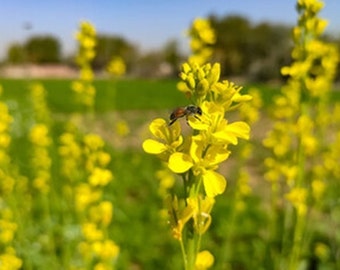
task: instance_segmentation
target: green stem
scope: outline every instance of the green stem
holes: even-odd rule
[[[303,237],[305,229],[305,223],[306,215],[300,213],[296,209],[296,222],[294,228],[293,245],[290,253],[288,269],[294,270],[298,268],[299,261],[303,243]],[[297,153],[297,159],[298,171],[297,180],[295,184],[296,187],[301,187],[305,186],[305,175],[306,159],[305,150],[302,143],[302,137],[299,137],[299,143]],[[302,103],[301,108],[301,115],[308,115],[308,108],[306,103]]]
[[[190,228],[188,228],[188,233],[187,231],[188,236],[186,240],[187,242],[187,270],[193,270],[195,269],[196,253],[197,247],[197,243],[196,239],[197,235],[194,233],[194,235],[192,235],[193,232],[189,232]]]

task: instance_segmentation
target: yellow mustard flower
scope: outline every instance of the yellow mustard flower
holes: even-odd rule
[[[226,187],[226,182],[225,177],[215,171],[218,165],[229,157],[230,151],[218,146],[211,146],[205,152],[204,145],[204,141],[201,140],[198,135],[192,139],[190,150],[190,155],[185,153],[177,152],[174,153],[170,156],[168,165],[170,169],[176,173],[183,173],[191,169],[195,175],[202,179],[206,194],[209,197],[214,197],[219,194],[223,193]]]
[[[87,240],[90,242],[94,241],[101,240],[104,238],[103,232],[99,229],[95,223],[87,222],[89,223],[86,223],[82,224],[82,232],[86,240]]]
[[[113,176],[110,170],[101,168],[94,168],[91,172],[90,177],[89,175],[88,182],[93,186],[106,186],[113,178]]]
[[[109,63],[107,67],[107,71],[111,74],[115,76],[121,76],[125,74],[126,70],[126,66],[124,60],[120,57],[113,57]]]
[[[182,145],[183,141],[183,137],[181,134],[181,129],[180,124],[176,121],[170,128],[167,122],[163,119],[159,118],[153,120],[149,127],[150,131],[156,139],[148,139],[143,142],[143,147],[144,151],[151,154],[155,154],[162,155],[164,160],[173,152],[175,152],[178,147]]]
[[[200,252],[199,252],[196,258],[195,266],[195,270],[204,270],[209,268],[213,265],[214,261],[214,257],[209,251],[205,250]]]
[[[51,140],[49,136],[48,137],[49,131],[48,127],[44,124],[38,124],[32,127],[29,135],[30,139],[31,142],[38,146],[43,147],[49,146],[51,144]]]
[[[292,204],[296,209],[298,213],[298,215],[303,216],[305,216],[307,209],[307,203],[306,205],[307,196],[308,194],[306,189],[304,188],[293,188],[290,192],[285,195],[286,199],[292,203]]]
[[[21,259],[16,256],[15,251],[13,248],[7,248],[5,252],[6,253],[1,254],[0,257],[0,261],[1,269],[8,270],[17,270],[21,269],[23,262]]]

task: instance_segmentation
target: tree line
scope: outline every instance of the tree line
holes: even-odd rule
[[[247,18],[238,15],[219,17],[212,14],[209,18],[216,34],[216,42],[212,47],[214,51],[213,60],[221,63],[223,76],[243,76],[250,80],[265,81],[281,78],[280,67],[290,64],[291,38],[291,26],[266,22],[255,24],[250,22]],[[167,67],[166,76],[174,76],[178,74],[179,65],[188,57],[180,51],[178,41],[174,40],[169,41],[161,48],[156,51],[141,53],[138,49],[138,45],[133,43],[122,37],[98,34],[97,45],[97,54],[93,62],[93,68],[101,71],[114,56],[119,56],[125,60],[128,73],[135,76],[150,77],[162,75],[161,67]],[[54,63],[64,63],[72,65],[73,56],[62,58],[60,41],[54,36],[32,36],[23,44],[12,44],[8,49],[6,62],[14,64],[27,63],[27,62],[39,64]],[[340,38],[328,35],[323,38],[340,45]]]

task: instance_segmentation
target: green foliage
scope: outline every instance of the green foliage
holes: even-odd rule
[[[40,64],[49,63],[55,63],[60,61],[61,53],[61,49],[59,41],[55,37],[51,36],[34,36],[29,39],[25,44],[24,48],[27,55],[27,61]]]
[[[114,173],[115,178],[105,189],[104,198],[113,202],[114,210],[113,221],[109,229],[110,235],[120,247],[120,255],[117,261],[117,269],[181,269],[181,255],[176,242],[172,241],[166,219],[162,219],[160,213],[163,203],[157,191],[159,183],[154,173],[160,168],[160,162],[152,157],[142,152],[141,148],[128,146],[119,150],[112,146],[111,136],[115,136],[109,124],[103,122],[103,133],[108,132],[108,150],[113,157],[109,167]],[[248,165],[254,179],[252,184],[254,192],[243,201],[245,208],[238,208],[235,198],[237,167],[233,162],[222,171],[228,176],[228,186],[226,193],[217,198],[212,215],[212,226],[208,236],[203,243],[216,257],[216,270],[233,269],[270,269],[273,258],[269,252],[269,248],[278,243],[268,243],[268,186],[262,182],[263,169],[261,165],[265,153],[258,139],[254,140],[255,154]],[[48,265],[51,270],[61,269],[60,265],[67,265],[68,256],[76,249],[75,243],[70,241],[79,234],[79,227],[66,225],[72,213],[67,212],[67,202],[62,199],[62,183],[57,163],[53,164],[53,180],[51,181],[53,192],[50,203],[56,210],[52,215],[52,220],[42,222],[39,210],[43,209],[45,202],[38,202],[34,217],[28,220],[23,220],[21,225],[27,228],[25,235],[18,235],[16,250],[19,256],[30,258],[23,269],[41,269]],[[131,118],[125,117],[136,136],[140,135],[137,131],[153,117],[147,116],[145,111],[153,111],[153,115],[166,117],[170,110],[179,105],[186,105],[185,100],[179,92],[175,91],[176,81],[123,80],[115,82],[116,96],[113,95],[111,81],[99,80],[94,82],[97,89],[96,105],[99,111],[95,118],[105,121],[104,115],[114,109],[120,113],[130,113]],[[4,89],[3,98],[8,105],[14,120],[11,131],[12,136],[11,153],[13,163],[17,164],[22,175],[30,176],[32,172],[27,162],[30,158],[30,144],[25,134],[32,124],[32,108],[27,88],[28,80],[1,80],[0,82]],[[52,111],[53,124],[54,128],[50,130],[53,141],[57,142],[65,122],[65,116],[77,110],[73,106],[69,80],[46,80],[42,81],[47,91],[47,103]],[[334,244],[338,237],[337,230],[330,232],[326,224],[339,224],[340,218],[339,211],[333,211],[333,215],[327,220],[319,218],[326,223],[310,224],[318,228],[318,234],[313,236],[315,244],[326,243]],[[264,113],[278,88],[263,85],[256,85],[261,91],[264,98]],[[339,194],[338,184],[334,182],[334,187],[328,197],[328,210],[335,208]],[[337,250],[335,246],[330,252],[328,261],[322,263],[326,266],[336,259]],[[53,242],[46,242],[46,236],[42,233],[51,230]],[[335,102],[340,99],[337,91],[331,100]],[[65,253],[52,254],[53,246],[59,250]],[[21,196],[20,205],[24,206],[27,198]],[[51,151],[53,159],[57,155],[54,147]],[[136,115],[140,117],[139,122],[133,120]],[[21,212],[28,210],[22,206]],[[244,92],[253,86],[248,85]],[[231,151],[237,153],[236,148]]]
[[[15,43],[10,46],[7,52],[7,62],[14,64],[16,64],[23,63],[25,60],[25,52],[23,47],[19,44]]]
[[[99,34],[97,37],[96,56],[93,62],[93,67],[96,69],[103,69],[113,57],[117,57],[117,56],[121,57],[124,61],[129,66],[136,57],[137,53],[135,46],[124,38],[120,37],[104,35]]]
[[[214,16],[209,17],[216,32],[217,40],[214,46],[216,60],[221,63],[222,69],[225,75],[241,75],[249,74],[255,79],[259,79],[266,80],[280,77],[279,69],[285,61],[289,61],[290,37],[290,28],[282,25],[275,25],[267,23],[253,24],[247,19],[242,16],[232,16],[220,17]],[[267,72],[261,72],[263,68]]]

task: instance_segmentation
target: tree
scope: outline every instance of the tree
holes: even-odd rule
[[[134,63],[137,53],[135,46],[131,44],[121,37],[110,36],[106,35],[98,35],[97,37],[96,56],[93,62],[94,69],[101,69],[105,67],[114,56],[118,56],[122,58],[128,67],[133,61]]]
[[[23,46],[17,43],[14,43],[8,48],[7,53],[7,62],[14,64],[19,64],[24,62],[25,60],[25,52]]]
[[[26,42],[24,46],[27,56],[27,61],[39,64],[48,63],[55,63],[60,62],[61,47],[59,42],[57,38],[50,36],[36,36],[31,38]]]
[[[171,40],[165,44],[162,54],[163,54],[164,60],[167,64],[169,64],[172,70],[172,75],[174,76],[178,74],[180,64],[182,57],[179,49],[178,42],[175,40]]]
[[[221,63],[222,69],[225,75],[237,74],[241,74],[244,70],[248,63],[249,59],[246,58],[246,53],[249,49],[249,34],[251,28],[250,23],[247,19],[240,16],[228,16],[220,19],[215,16],[210,16],[211,23],[216,32],[216,42],[214,46],[215,48],[215,56],[217,61]]]
[[[215,30],[217,39],[214,45],[214,54],[215,60],[221,63],[222,67],[223,75],[249,75],[254,79],[266,80],[280,77],[280,67],[289,61],[290,36],[291,28],[283,25],[275,25],[265,22],[257,24],[251,24],[249,20],[240,16],[233,15],[220,18],[214,16],[210,16],[211,23]]]

